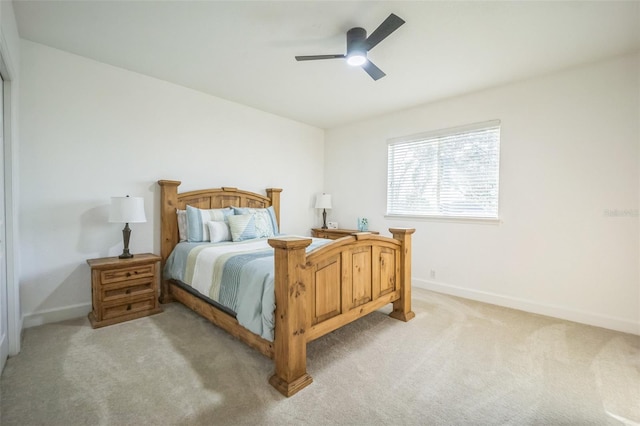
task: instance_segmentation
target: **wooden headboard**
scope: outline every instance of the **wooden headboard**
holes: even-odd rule
[[[173,249],[179,241],[176,209],[186,209],[187,204],[195,207],[205,209],[221,208],[233,206],[238,207],[265,208],[270,206],[274,207],[277,223],[280,228],[280,193],[283,189],[275,188],[266,188],[266,196],[251,192],[241,190],[231,187],[214,188],[178,193],[178,187],[181,183],[180,181],[164,180],[158,180],[161,190],[161,256],[163,265]]]

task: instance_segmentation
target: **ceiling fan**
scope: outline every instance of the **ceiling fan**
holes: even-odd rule
[[[369,51],[405,23],[405,21],[392,13],[368,37],[365,29],[359,27],[351,28],[347,33],[347,54],[300,56],[296,56],[295,60],[300,61],[330,59],[342,59],[346,58],[349,65],[356,66],[361,66],[374,80],[378,80],[386,75],[383,71],[367,59],[367,52]]]

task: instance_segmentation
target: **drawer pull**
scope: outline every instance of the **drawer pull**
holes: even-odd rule
[[[129,304],[128,306],[127,304],[127,310],[126,308],[127,311],[131,310],[131,304]]]

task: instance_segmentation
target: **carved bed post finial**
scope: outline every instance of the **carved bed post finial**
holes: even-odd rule
[[[161,208],[160,212],[161,216],[161,238],[160,242],[161,246],[161,271],[164,270],[165,263],[171,252],[179,240],[177,225],[177,213],[176,211],[178,203],[177,189],[181,182],[169,180],[159,180],[158,183],[161,189]],[[159,299],[160,303],[168,303],[173,301],[169,292],[169,287],[167,282],[161,278],[161,293]]]
[[[415,313],[411,309],[411,281],[412,277],[411,270],[411,263],[412,249],[411,242],[412,238],[411,236],[415,231],[415,229],[409,228],[390,228],[389,230],[392,234],[394,239],[400,241],[402,245],[401,260],[401,278],[400,299],[393,302],[393,310],[389,315],[394,318],[404,321],[408,321],[415,317]]]
[[[289,397],[310,384],[313,380],[306,370],[306,352],[307,338],[305,334],[310,326],[307,322],[308,297],[307,292],[311,290],[306,287],[310,284],[305,282],[303,268],[306,262],[306,247],[310,245],[312,240],[308,238],[286,237],[268,239],[269,244],[275,249],[275,278],[274,283],[276,307],[275,316],[274,356],[275,372],[269,381],[282,394]]]

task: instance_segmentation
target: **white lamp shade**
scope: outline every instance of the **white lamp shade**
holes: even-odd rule
[[[330,194],[323,194],[317,196],[316,201],[315,208],[322,209],[332,209],[331,196]]]
[[[120,223],[139,223],[146,222],[146,218],[144,208],[144,197],[112,197],[110,209],[109,222]]]

